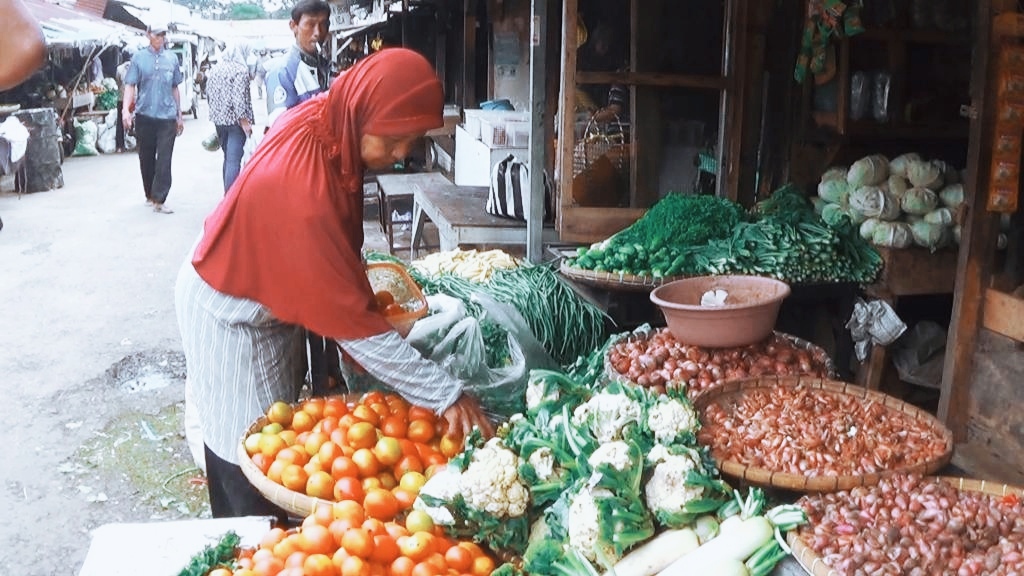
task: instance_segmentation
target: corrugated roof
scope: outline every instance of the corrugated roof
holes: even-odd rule
[[[49,47],[69,47],[86,48],[98,45],[108,45],[126,42],[140,35],[140,31],[109,20],[101,18],[69,6],[64,6],[41,0],[24,0],[25,5],[40,24]]]

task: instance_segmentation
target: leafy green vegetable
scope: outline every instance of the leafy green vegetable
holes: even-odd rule
[[[232,530],[223,535],[216,545],[206,545],[204,549],[193,556],[185,567],[179,572],[177,576],[204,576],[214,569],[220,567],[232,568],[237,554],[237,548],[241,541],[240,537]]]

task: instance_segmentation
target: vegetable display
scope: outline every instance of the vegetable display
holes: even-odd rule
[[[957,241],[953,232],[964,197],[959,173],[941,160],[925,160],[917,153],[907,153],[887,161],[882,155],[871,155],[857,161],[847,170],[847,179],[838,181],[837,176],[842,167],[826,169],[818,186],[818,197],[822,219],[834,227],[846,221],[859,227],[861,237],[875,245],[892,248],[904,248],[915,245],[934,251]]]
[[[1016,495],[998,496],[958,489],[945,481],[913,475],[897,475],[881,479],[877,485],[835,493],[805,496],[798,503],[808,514],[810,522],[796,533],[800,540],[820,557],[826,566],[840,576],[859,574],[886,574],[916,576],[944,574],[997,576],[1021,573],[1024,569],[1024,505]]]
[[[571,266],[595,271],[655,277],[690,276],[720,274],[748,274],[770,276],[792,283],[833,282],[845,281],[866,283],[873,280],[881,268],[881,258],[845,219],[833,226],[826,225],[815,211],[812,203],[794,186],[788,184],[757,205],[746,215],[736,203],[710,196],[666,196],[632,226],[601,243],[578,249],[576,256],[567,262]],[[636,230],[648,231],[649,235],[639,235]]]
[[[188,564],[179,572],[177,576],[204,576],[219,568],[229,569],[233,567],[241,539],[235,532],[229,531],[223,535],[215,545],[207,545],[204,549],[192,556]]]
[[[687,394],[691,399],[725,381],[771,374],[780,375],[804,374],[825,377],[829,375],[830,363],[826,355],[798,347],[788,338],[776,333],[763,342],[738,348],[708,349],[682,343],[675,339],[667,328],[653,329],[643,326],[610,345],[606,361],[611,375],[660,392],[673,385],[684,386]]]
[[[699,434],[700,443],[710,447],[716,461],[732,461],[743,465],[803,476],[850,476],[877,473],[931,462],[949,451],[945,438],[925,422],[875,401],[866,401],[854,396],[800,386],[774,386],[748,390],[728,402],[710,402],[702,412],[703,427]]]

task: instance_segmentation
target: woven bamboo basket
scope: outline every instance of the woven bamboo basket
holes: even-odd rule
[[[787,535],[787,540],[792,550],[792,555],[808,574],[815,576],[841,576],[839,572],[834,570],[811,548],[799,537],[798,530],[792,530]],[[997,496],[1005,496],[1009,494],[1024,496],[1024,488],[972,479],[957,477],[951,477],[939,476],[937,480],[947,482],[962,491],[977,492]]]
[[[584,284],[604,289],[632,291],[648,291],[669,282],[685,278],[684,276],[668,276],[664,277],[642,276],[604,272],[598,272],[569,265],[563,258],[558,271],[568,278]]]
[[[730,381],[697,397],[694,401],[695,408],[702,414],[705,407],[713,403],[726,403],[750,390],[780,386],[794,387],[801,386],[834,394],[852,396],[861,401],[873,401],[891,410],[903,413],[908,417],[925,422],[942,439],[945,446],[943,453],[927,461],[910,466],[902,466],[881,472],[868,474],[827,476],[823,475],[806,476],[749,466],[733,461],[718,461],[718,467],[723,474],[752,485],[778,488],[800,492],[832,492],[876,484],[881,478],[894,474],[911,474],[930,475],[943,467],[951,460],[954,443],[951,431],[930,413],[888,395],[848,383],[814,377],[798,376],[763,376],[759,378]]]
[[[270,422],[263,415],[251,425],[241,437],[238,446],[239,465],[244,475],[249,481],[264,497],[285,510],[300,517],[305,517],[313,513],[318,504],[331,504],[331,501],[311,497],[303,493],[293,491],[278,483],[271,481],[253,461],[245,449],[244,440],[251,434],[258,432]],[[358,398],[357,394],[341,396],[349,403]],[[297,409],[302,403],[292,405]]]

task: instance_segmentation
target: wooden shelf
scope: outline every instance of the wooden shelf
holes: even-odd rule
[[[846,132],[849,136],[858,137],[867,137],[879,139],[967,139],[969,129],[969,122],[965,120],[961,122],[939,123],[927,123],[919,124],[898,122],[888,123],[877,123],[869,121],[850,121]]]
[[[854,41],[860,40],[882,42],[898,42],[906,44],[922,44],[959,46],[969,46],[971,39],[969,31],[949,32],[937,30],[895,29],[880,28],[866,29],[863,33],[849,37]]]
[[[986,329],[996,332],[1019,342],[1024,342],[1024,300],[1017,298],[1010,294],[992,288],[985,290],[983,318],[983,324]]]

